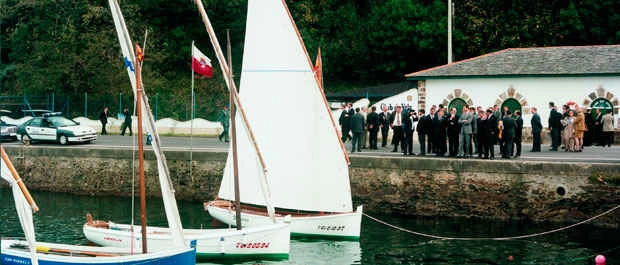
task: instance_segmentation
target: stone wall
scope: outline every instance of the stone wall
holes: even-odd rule
[[[476,217],[496,219],[527,219],[537,221],[568,222],[572,223],[586,219],[620,204],[620,166],[615,164],[567,163],[547,162],[462,160],[429,158],[351,157],[351,187],[355,205],[364,204],[365,212],[377,214]],[[13,162],[30,189],[92,195],[112,195],[127,196],[131,194],[132,160],[131,150],[39,147],[6,147]],[[189,171],[189,156],[188,152],[168,151],[166,155],[178,199],[200,201],[213,199],[217,193],[227,153],[193,152],[192,177]],[[153,153],[147,150],[146,157],[147,195],[159,196],[159,184],[155,175],[157,171]],[[599,225],[617,227],[620,222],[620,210],[593,222]]]

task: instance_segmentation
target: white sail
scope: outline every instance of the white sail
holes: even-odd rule
[[[266,163],[274,207],[311,211],[342,212],[352,211],[352,204],[347,163],[339,143],[338,135],[334,129],[304,48],[288,11],[282,0],[249,0],[240,90],[240,98]],[[241,117],[237,115],[237,130],[241,202],[265,206],[265,200],[257,190],[262,170],[257,162],[256,155],[241,121]],[[232,168],[232,159],[229,155],[224,171],[224,175],[218,196],[230,200],[234,200]]]
[[[152,113],[148,102],[148,98],[144,92],[144,86],[141,84],[143,91],[142,95],[143,103],[142,112],[144,116],[147,129],[152,134],[153,138],[152,146],[157,159],[158,169],[158,175],[167,219],[174,245],[180,247],[185,246],[185,241],[183,235],[181,222],[175,197],[172,183],[170,179],[169,172],[164,154],[161,150],[161,142],[157,131]],[[134,68],[135,64],[135,57],[133,51],[131,40],[125,25],[124,19],[116,0],[109,0],[109,4],[111,9],[119,41],[128,73],[135,97],[136,93],[136,80]]]
[[[24,232],[25,238],[28,243],[31,255],[31,263],[34,265],[38,265],[38,260],[36,252],[36,242],[34,226],[33,222],[32,209],[23,194],[7,165],[10,162],[5,162],[4,158],[0,158],[0,174],[1,178],[7,181],[11,186],[15,204],[21,226]]]

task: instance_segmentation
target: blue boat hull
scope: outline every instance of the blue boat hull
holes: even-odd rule
[[[109,256],[98,256],[96,257],[84,255],[74,255],[63,253],[53,253],[49,252],[37,254],[39,265],[132,265],[195,265],[196,261],[196,252],[195,248],[187,248],[144,254]],[[32,264],[30,257],[30,252],[26,249],[7,248],[8,244],[4,244],[0,254],[0,265],[28,265]],[[101,252],[94,250],[101,254],[105,248],[101,248]]]

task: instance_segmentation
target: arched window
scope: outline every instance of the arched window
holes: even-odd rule
[[[604,98],[597,98],[592,102],[590,106],[592,109],[591,113],[593,117],[596,117],[596,109],[600,109],[602,114],[604,115],[608,113],[613,111],[613,107],[612,103],[608,100]]]
[[[508,98],[502,103],[501,108],[502,113],[504,109],[504,107],[508,107],[508,108],[513,114],[514,116],[514,112],[518,110],[519,111],[521,111],[521,104],[516,99],[512,98]]]
[[[453,108],[456,108],[457,114],[458,115],[460,116],[462,114],[462,110],[463,106],[467,105],[466,101],[464,99],[460,98],[456,98],[452,100],[451,100],[448,106],[448,111],[447,109],[446,113],[449,113],[449,110]]]

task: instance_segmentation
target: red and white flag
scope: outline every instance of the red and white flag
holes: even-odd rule
[[[321,50],[319,46],[316,60],[316,62],[313,70],[320,86],[322,90],[323,86],[323,80],[322,65]]]
[[[193,59],[192,57],[192,69],[197,73],[203,76],[210,78],[213,76],[213,68],[211,64],[211,60],[206,56],[198,49],[194,46],[192,48]]]

